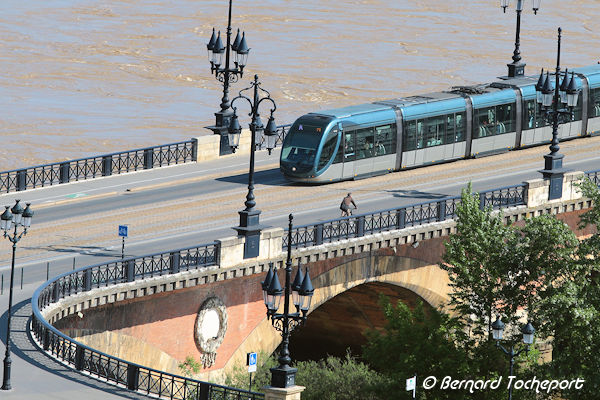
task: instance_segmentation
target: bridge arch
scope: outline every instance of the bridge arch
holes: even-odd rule
[[[363,253],[361,257],[348,260],[343,260],[337,265],[307,265],[311,271],[322,269],[321,273],[312,278],[315,291],[309,315],[316,312],[329,301],[354,289],[369,287],[372,292],[380,290],[387,294],[393,293],[395,298],[399,298],[413,302],[418,298],[422,299],[425,303],[435,308],[441,308],[448,302],[449,285],[448,274],[436,264],[410,257],[391,255],[377,255],[373,253]],[[265,317],[241,344],[224,369],[229,370],[242,362],[245,358],[246,353],[258,349],[270,354],[275,351],[281,340],[280,333],[275,330]],[[317,327],[314,334],[318,334]]]

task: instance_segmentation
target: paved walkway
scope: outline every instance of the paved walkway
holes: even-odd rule
[[[0,400],[35,400],[39,399],[74,400],[84,399],[91,400],[130,399],[139,400],[149,398],[106,383],[85,375],[55,360],[39,350],[30,335],[28,327],[31,321],[32,311],[30,301],[31,293],[40,285],[38,283],[25,286],[23,291],[15,290],[13,304],[13,313],[11,325],[11,356],[12,362],[11,381],[12,389],[8,391],[0,391]],[[5,311],[0,318],[0,335],[2,339],[2,348],[0,352],[3,361],[5,352],[7,312]],[[2,296],[0,302],[1,309],[6,310],[8,305],[8,296]]]

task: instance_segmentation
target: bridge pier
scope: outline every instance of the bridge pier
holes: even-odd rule
[[[270,386],[264,387],[263,389],[265,393],[265,400],[301,400],[301,392],[304,391],[305,387],[296,385],[286,388],[278,388]]]

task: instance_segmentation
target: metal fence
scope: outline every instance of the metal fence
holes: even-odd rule
[[[598,186],[600,187],[600,170],[595,170],[593,171],[589,171],[585,173],[585,176]]]
[[[0,172],[0,193],[6,193],[56,185],[76,181],[85,180],[172,165],[197,161],[197,139],[138,149],[71,160]],[[276,146],[281,145],[291,124],[278,126]],[[263,141],[259,144],[261,148],[264,142],[264,136]]]
[[[195,161],[196,157],[196,140],[180,142],[90,157],[30,167],[8,171],[0,172],[0,191],[5,193],[61,184],[75,181],[86,180],[104,176],[116,175],[135,171]]]
[[[294,227],[291,236],[292,248],[308,247],[345,239],[360,237],[366,235],[434,222],[439,222],[454,218],[456,214],[456,208],[460,201],[460,197],[449,197],[439,200],[415,204],[397,208],[378,211],[372,213],[340,218],[313,224]],[[481,192],[479,195],[480,209],[490,207],[495,210],[506,207],[525,204],[525,196],[526,184],[522,184]],[[288,249],[288,236],[283,235],[283,248]]]
[[[219,247],[217,242],[193,247],[94,265],[60,275],[37,289],[32,299],[33,316],[32,321],[32,333],[43,349],[61,361],[111,383],[124,386],[131,390],[163,398],[181,400],[253,400],[264,399],[264,394],[199,381],[149,368],[114,357],[86,346],[63,334],[49,324],[41,314],[41,310],[65,297],[97,288],[109,286],[154,276],[166,275],[219,264]]]

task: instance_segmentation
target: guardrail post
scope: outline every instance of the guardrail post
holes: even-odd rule
[[[50,347],[50,329],[44,328],[43,339],[43,347],[44,351],[47,351]]]
[[[134,391],[138,389],[139,383],[139,367],[135,365],[129,364],[127,366],[127,389],[130,390]]]
[[[479,196],[479,207],[481,211],[485,210],[485,202],[486,194],[484,193],[480,193]]]
[[[59,182],[62,183],[68,183],[69,181],[70,164],[69,162],[65,162],[60,164],[59,175]]]
[[[84,271],[83,281],[84,291],[90,291],[91,289],[92,277],[92,273],[91,268],[89,268]]]
[[[198,147],[198,139],[196,138],[192,138],[191,141],[192,142],[191,147],[191,157],[192,161],[196,162],[197,161]]]
[[[315,245],[319,245],[323,244],[323,228],[324,228],[323,224],[317,224],[315,227],[314,235],[315,241]]]
[[[441,200],[443,201],[439,201],[437,205],[438,210],[438,221],[445,221],[446,217],[446,200]]]
[[[59,300],[59,287],[58,282],[60,281],[56,281],[54,282],[53,291],[53,296],[54,302],[58,302]]]
[[[404,229],[406,225],[405,226],[406,216],[406,209],[402,208],[397,210],[396,215],[396,228],[399,229]]]
[[[170,253],[170,258],[171,274],[175,274],[180,272],[180,253],[178,252],[174,252]]]
[[[153,163],[154,149],[152,148],[146,148],[148,149],[144,149],[144,169],[152,169],[153,167]]]
[[[361,237],[364,236],[365,217],[363,216],[358,216],[356,222],[356,235],[357,237]]]
[[[17,191],[21,191],[26,190],[26,179],[27,171],[28,170],[25,169],[17,171],[16,180],[16,189]]]
[[[75,368],[80,371],[83,370],[84,364],[84,349],[81,345],[76,345],[75,364]]]
[[[209,384],[204,382],[201,382],[199,388],[199,393],[198,400],[209,400]]]
[[[134,260],[128,260],[126,263],[126,272],[127,282],[133,282],[135,279],[135,264]]]
[[[112,175],[112,157],[113,156],[109,155],[107,156],[103,156],[102,161],[102,176],[108,176]]]

